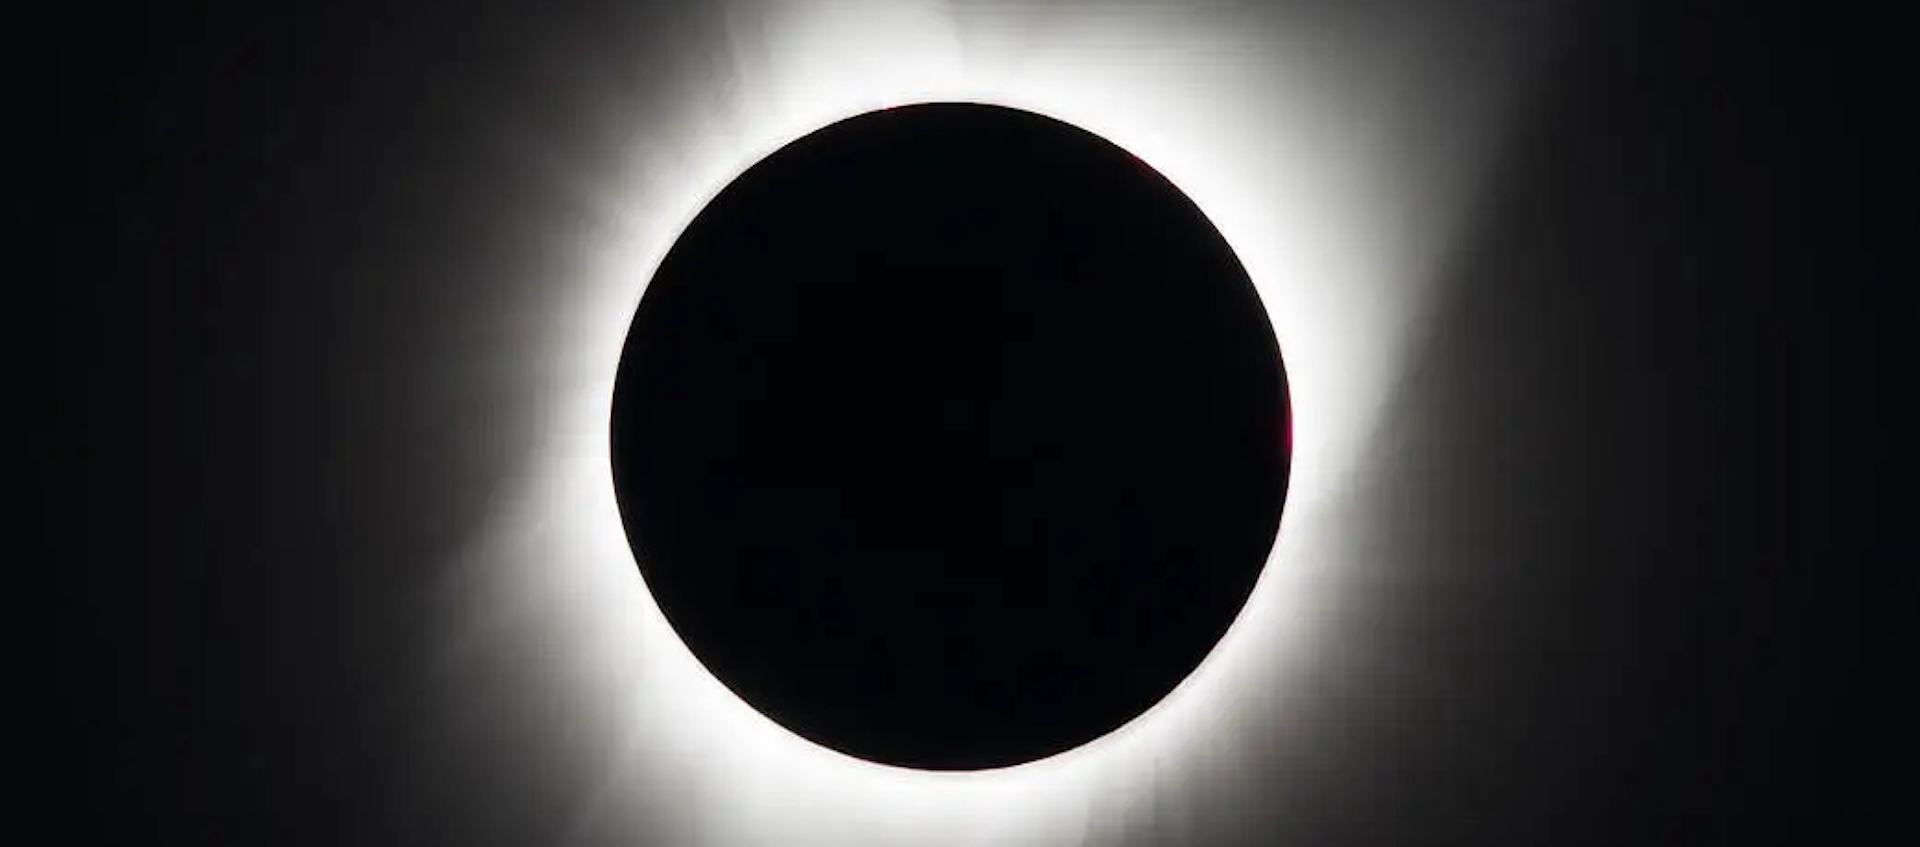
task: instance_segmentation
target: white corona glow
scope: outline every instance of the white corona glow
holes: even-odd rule
[[[1098,842],[1097,823],[1157,786],[1199,773],[1257,722],[1281,720],[1287,679],[1309,661],[1337,659],[1336,646],[1313,640],[1328,577],[1342,566],[1340,490],[1400,372],[1403,349],[1430,293],[1425,290],[1499,131],[1525,45],[1424,29],[1382,8],[1347,14],[1306,6],[1207,11],[1201,4],[981,6],[902,0],[846,0],[727,7],[729,40],[711,48],[732,66],[686,82],[635,145],[631,181],[580,198],[597,216],[584,272],[548,294],[559,304],[537,350],[546,397],[542,444],[461,567],[460,611],[476,628],[536,617],[530,648],[555,663],[599,755],[600,791],[577,811],[578,832],[646,832],[680,845],[1060,845]],[[1115,733],[1046,760],[994,771],[938,774],[881,766],[827,750],[793,735],[741,702],[700,666],[662,617],[636,569],[617,511],[607,455],[613,377],[634,310],[658,262],[705,203],[752,163],[802,135],[856,113],[919,101],[970,101],[1023,108],[1085,128],[1141,157],[1191,197],[1227,239],[1256,284],[1278,338],[1291,383],[1295,452],[1290,491],[1274,551],[1242,614],[1211,656],[1164,701]],[[1444,41],[1477,52],[1473,63],[1454,59]]]

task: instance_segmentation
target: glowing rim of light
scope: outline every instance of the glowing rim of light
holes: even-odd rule
[[[977,100],[964,100],[943,99],[939,100],[920,100],[890,104],[862,110],[836,118],[776,145],[764,154],[757,156],[737,173],[715,186],[699,206],[699,212],[681,224],[668,248],[651,260],[647,278],[649,284],[672,247],[705,209],[723,192],[773,155],[802,140],[816,135],[847,121],[895,109],[926,105],[991,106],[1009,108],[1026,114],[1061,123],[1068,128],[1092,134],[1095,138],[1131,155],[1131,151],[1076,125],[1064,122],[1047,114],[1010,106],[1004,103],[993,103]],[[968,776],[1021,768],[1028,768],[1056,758],[1073,755],[1077,751],[1093,745],[1115,734],[1127,731],[1137,722],[1156,711],[1175,692],[1186,686],[1189,679],[1199,672],[1199,667],[1206,665],[1225,643],[1252,599],[1251,593],[1246,602],[1236,609],[1233,624],[1196,667],[1188,671],[1171,691],[1144,710],[1117,727],[1086,743],[1036,759],[1011,765],[971,771],[931,771],[876,762],[833,750],[796,734],[770,717],[760,713],[763,718],[773,723],[788,734],[810,745],[824,748],[838,756],[845,757],[860,763],[894,771],[900,771],[918,774]],[[1293,404],[1290,390],[1287,397],[1286,422],[1287,430],[1284,434],[1290,467],[1292,463],[1293,443]],[[1278,528],[1267,559],[1262,568],[1262,581],[1276,551],[1279,531]],[[612,391],[608,390],[608,417],[611,418]],[[1204,210],[1200,210],[1208,227],[1215,227],[1213,221],[1205,216]],[[1165,175],[1153,170],[1149,163],[1149,168],[1156,178],[1166,179]],[[653,601],[652,614],[660,614],[657,601]],[[635,307],[629,315],[637,313],[639,305],[637,295]],[[1290,495],[1291,468],[1286,482]],[[682,641],[680,646],[691,654],[691,650]],[[712,681],[725,685],[715,676]],[[638,293],[644,296],[645,284]],[[1283,523],[1287,510],[1282,508]],[[1262,305],[1263,315],[1267,314],[1263,301]],[[609,443],[611,439],[610,428],[607,432]],[[1283,349],[1282,355],[1283,369],[1285,357]],[[1287,376],[1283,370],[1283,382]],[[652,595],[650,590],[648,594],[651,602]],[[1185,195],[1181,194],[1182,199],[1188,199]],[[1177,192],[1179,186],[1173,186]],[[630,316],[629,324],[634,320]],[[713,677],[709,669],[708,676]],[[619,519],[616,512],[615,519]]]
[[[1292,86],[1210,79],[1205,70],[1143,78],[1137,68],[1200,43],[1194,57],[1249,39],[1220,14],[1198,39],[1145,22],[1131,31],[1106,19],[1082,21],[1066,44],[1023,45],[1028,62],[968,64],[949,30],[915,41],[916,22],[889,34],[881,7],[850,3],[794,11],[767,67],[748,69],[732,114],[706,115],[707,136],[654,159],[622,206],[641,206],[650,213],[605,215],[620,224],[590,281],[553,359],[566,395],[525,485],[511,494],[472,557],[492,564],[494,604],[524,606],[544,595],[569,611],[550,633],[584,703],[615,706],[626,744],[694,779],[713,809],[666,809],[730,831],[729,843],[826,843],[815,838],[927,839],[930,832],[1057,841],[1075,813],[1123,795],[1112,785],[1161,763],[1192,769],[1209,729],[1249,718],[1236,696],[1290,671],[1311,634],[1313,562],[1339,555],[1325,514],[1392,379],[1394,351],[1382,333],[1404,332],[1413,310],[1382,307],[1387,300],[1417,300],[1408,284],[1429,270],[1436,246],[1412,237],[1422,218],[1380,227],[1381,213],[1410,202],[1387,187],[1406,176],[1365,145],[1373,131],[1366,108],[1352,108],[1306,63],[1274,62],[1272,42],[1252,45],[1263,60],[1296,72]],[[664,619],[636,569],[618,511],[607,454],[613,378],[635,310],[660,261],[697,214],[738,175],[788,143],[834,123],[882,108],[924,102],[971,102],[1024,110],[1075,126],[1139,157],[1185,194],[1223,235],[1255,285],[1288,367],[1294,450],[1286,509],[1260,580],[1213,651],[1166,697],[1119,729],[1071,750],[1013,767],[971,772],[918,771],[870,762],[815,745],[753,709],[707,672]],[[1250,91],[1291,106],[1284,120],[1205,104],[1250,101]],[[1406,192],[1432,218],[1458,212],[1445,185]],[[1099,62],[1087,46],[1118,34],[1126,44]],[[868,51],[849,67],[833,62],[855,40]],[[610,747],[610,768],[635,767],[634,757]],[[668,771],[640,762],[654,780]]]

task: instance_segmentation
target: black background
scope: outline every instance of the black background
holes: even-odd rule
[[[569,210],[522,152],[585,162],[616,154],[592,141],[595,106],[566,69],[619,53],[621,32],[675,25],[696,45],[712,22],[668,8],[255,6],[30,9],[12,23],[11,297],[24,538],[12,563],[17,702],[27,751],[13,790],[29,840],[230,843],[537,843],[557,839],[585,779],[533,755],[563,708],[507,671],[446,695],[423,682],[436,570],[485,517],[485,500],[534,438],[535,418],[512,396],[452,378],[476,356],[521,355],[490,319],[514,308],[506,281],[529,268],[529,228],[564,226]],[[1328,689],[1343,732],[1318,742],[1304,801],[1259,803],[1281,780],[1212,787],[1240,810],[1204,829],[1210,843],[1747,843],[1789,838],[1901,843],[1910,767],[1910,538],[1903,507],[1905,351],[1914,312],[1893,295],[1909,276],[1895,251],[1911,160],[1897,130],[1900,54],[1893,22],[1837,4],[1763,4],[1710,12],[1682,4],[1595,4],[1549,72],[1541,107],[1500,161],[1451,272],[1458,279],[1379,438],[1392,457],[1366,479],[1383,505],[1374,556],[1413,575],[1361,611],[1348,647],[1395,659],[1391,682]],[[646,59],[651,73],[690,73],[691,48]]]

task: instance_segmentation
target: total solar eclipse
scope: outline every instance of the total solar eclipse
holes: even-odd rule
[[[721,682],[766,717],[816,744],[873,762],[929,770],[987,770],[1041,759],[1098,739],[1147,711],[1199,666],[1241,611],[1276,540],[1290,466],[1288,388],[1275,336],[1253,284],[1225,240],[1186,195],[1138,158],[1091,133],[1039,114],[983,104],[930,103],[871,112],[828,125],[761,160],[724,188],[681,234],[646,287],[622,353],[612,406],[611,465],[623,523],[647,587],[689,650]]]

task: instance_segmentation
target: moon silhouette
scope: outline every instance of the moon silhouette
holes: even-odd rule
[[[1241,611],[1276,540],[1290,466],[1288,382],[1271,323],[1246,271],[1201,209],[1146,163],[1092,133],[1032,112],[975,103],[928,103],[870,112],[819,129],[758,162],[719,193],[672,246],[641,298],[620,362],[612,411],[612,471],[626,533],[649,591],[691,652],[720,681],[765,717],[822,746],[873,762],[927,770],[986,770],[1042,759],[1104,736],[1149,710],[1202,663]]]

